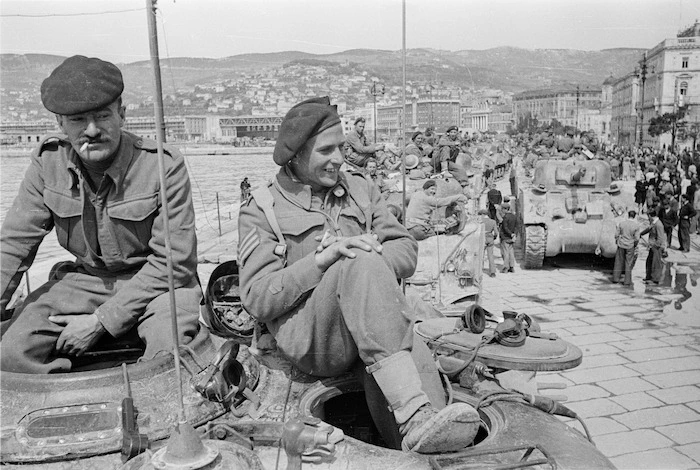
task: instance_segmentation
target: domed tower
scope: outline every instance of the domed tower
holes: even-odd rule
[[[606,78],[602,85],[602,92],[601,103],[603,107],[612,103],[612,94],[613,86],[616,80],[611,73],[609,77]]]

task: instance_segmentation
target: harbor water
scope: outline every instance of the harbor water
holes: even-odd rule
[[[187,154],[187,149],[183,149],[185,153],[186,162],[192,185],[194,209],[196,213],[198,235],[200,239],[209,237],[210,233],[218,232],[217,209],[217,192],[219,201],[219,212],[222,219],[229,219],[237,213],[240,202],[240,184],[244,177],[248,177],[254,189],[270,179],[276,172],[278,167],[272,160],[272,146],[257,149],[247,148],[238,152],[233,148],[228,155],[215,155]],[[15,155],[2,153],[0,157],[0,222],[4,219],[13,202],[30,161],[30,157],[26,155]]]

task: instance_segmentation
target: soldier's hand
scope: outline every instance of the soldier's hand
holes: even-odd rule
[[[356,256],[352,249],[360,249],[364,251],[370,252],[374,250],[378,253],[382,253],[382,245],[378,242],[377,235],[362,234],[362,235],[351,237],[338,237],[330,235],[326,235],[322,238],[317,237],[317,241],[321,241],[317,248],[315,258],[317,266],[324,271],[342,257],[355,258]]]
[[[49,320],[56,324],[65,326],[58,339],[55,348],[56,352],[71,355],[80,356],[98,341],[98,340],[106,331],[104,327],[95,314],[90,315],[70,315],[50,316]]]

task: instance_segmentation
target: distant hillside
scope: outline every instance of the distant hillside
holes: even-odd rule
[[[565,83],[598,86],[611,74],[618,77],[632,70],[642,55],[644,49],[609,49],[598,51],[587,51],[556,49],[541,49],[533,50],[510,47],[501,47],[485,50],[471,50],[449,51],[421,48],[407,50],[407,82],[414,85],[434,84],[442,88],[480,89],[486,88],[515,92]],[[181,57],[161,60],[164,94],[234,79],[244,74],[253,76],[294,63],[327,66],[329,74],[340,73],[366,74],[380,79],[388,86],[400,86],[402,82],[402,51],[355,49],[333,54],[312,54],[294,51],[259,54],[244,54],[218,59]],[[31,54],[24,55],[2,54],[0,58],[0,85],[2,89],[2,112],[6,112],[8,106],[30,108],[36,106],[37,112],[43,112],[38,95],[39,84],[65,58],[53,55]],[[147,102],[153,91],[149,60],[126,64],[119,64],[125,76],[127,102]],[[18,102],[12,101],[18,96],[23,97]]]

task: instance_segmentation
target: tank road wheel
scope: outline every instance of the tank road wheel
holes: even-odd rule
[[[546,248],[546,228],[539,225],[530,225],[525,227],[524,246],[524,268],[529,269],[537,269],[542,267]]]

